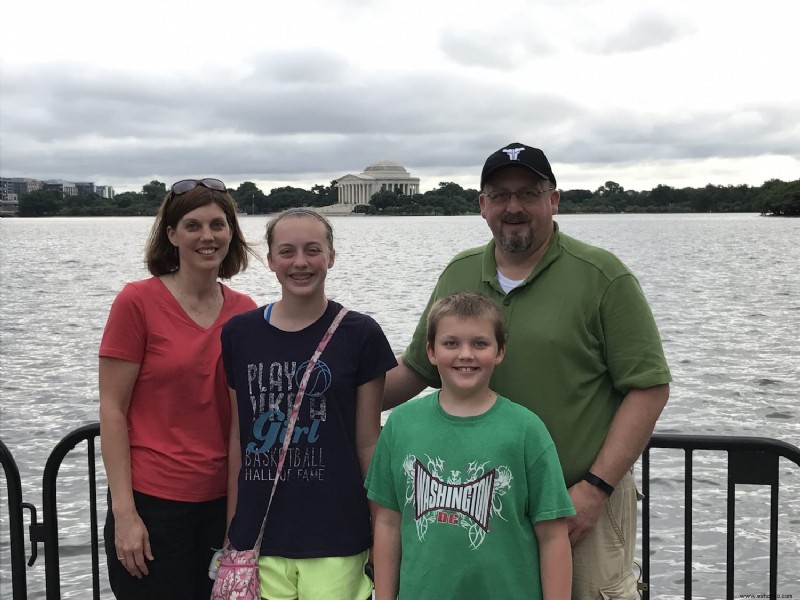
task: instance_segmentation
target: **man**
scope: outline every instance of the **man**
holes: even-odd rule
[[[573,553],[573,599],[636,599],[636,579],[632,569],[636,530],[636,490],[631,470],[650,438],[654,425],[667,401],[671,378],[654,319],[637,280],[613,254],[562,234],[554,220],[560,198],[550,164],[541,150],[515,142],[490,155],[482,169],[479,205],[494,238],[486,246],[459,253],[443,271],[408,348],[387,376],[383,408],[390,408],[418,394],[426,386],[440,387],[437,369],[429,363],[425,350],[425,322],[430,305],[441,296],[464,290],[481,292],[498,303],[506,316],[509,331],[506,358],[496,369],[491,381],[491,388],[534,411],[546,424],[554,440],[577,515],[569,519],[569,532]]]

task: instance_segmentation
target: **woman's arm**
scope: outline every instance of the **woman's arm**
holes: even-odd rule
[[[240,435],[238,409],[236,390],[228,387],[231,405],[231,421],[228,454],[227,508],[226,544],[228,541],[227,534],[230,524],[235,513],[238,496],[238,479],[242,462],[240,442]]]
[[[129,361],[101,356],[99,363],[99,377],[101,449],[111,495],[115,527],[115,540],[116,553],[124,567],[133,575],[140,578],[149,573],[145,560],[153,560],[147,529],[139,516],[134,503],[131,478],[130,446],[127,417],[132,391],[139,373],[140,365]]]
[[[374,549],[375,573],[375,600],[396,600],[398,596],[401,554],[401,536],[400,532],[401,518],[401,513],[376,504]]]
[[[572,561],[567,522],[565,517],[537,522],[534,526],[534,531],[539,546],[540,572],[543,600],[569,600],[571,596],[572,580]]]

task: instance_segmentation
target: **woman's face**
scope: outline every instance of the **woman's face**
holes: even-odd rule
[[[180,268],[197,269],[202,270],[209,269],[217,271],[227,255],[232,237],[232,231],[229,225],[224,211],[215,203],[211,203],[186,213],[178,222],[175,227],[167,226],[167,233],[169,240],[177,249],[180,260]]]

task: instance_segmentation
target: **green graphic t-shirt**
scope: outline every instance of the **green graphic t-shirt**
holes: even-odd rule
[[[501,396],[490,410],[476,417],[454,417],[441,410],[437,392],[395,408],[384,428],[375,451],[365,485],[370,499],[401,513],[402,551],[399,600],[515,598],[541,599],[538,547],[532,526],[539,521],[574,515],[553,442],[541,420],[527,409]]]

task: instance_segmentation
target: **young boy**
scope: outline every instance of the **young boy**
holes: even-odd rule
[[[472,292],[454,294],[438,300],[429,313],[427,350],[429,359],[441,374],[442,390],[395,408],[381,434],[365,483],[369,498],[378,504],[374,526],[375,600],[396,600],[516,598],[555,600],[568,600],[571,592],[571,554],[565,517],[575,514],[552,441],[541,420],[525,408],[493,392],[488,386],[494,367],[502,361],[505,349],[505,327],[502,313],[488,298]]]

